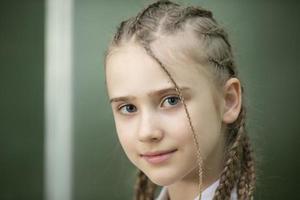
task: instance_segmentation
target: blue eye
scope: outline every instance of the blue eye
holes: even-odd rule
[[[123,110],[121,109],[125,108],[125,110],[129,113],[135,112],[137,110],[135,106],[131,104],[126,104],[128,105],[125,105],[119,108],[119,110]]]
[[[164,102],[168,102],[170,106],[171,105],[172,106],[177,105],[180,100],[180,98],[176,96],[169,96],[171,97],[167,97],[163,102],[164,104]]]

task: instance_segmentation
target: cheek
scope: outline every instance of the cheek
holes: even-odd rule
[[[204,159],[211,154],[211,153],[217,146],[220,142],[222,138],[221,135],[221,124],[214,106],[210,103],[202,103],[204,104],[200,104],[193,109],[192,110],[191,119],[194,126],[195,134],[199,135],[198,136],[200,148],[203,159]],[[205,105],[206,106],[201,106],[201,105]]]
[[[189,124],[183,105],[178,110],[174,110],[174,112],[171,111],[163,114],[159,116],[160,118],[160,126],[163,130],[165,134],[165,138],[169,140],[173,140],[175,144],[179,143],[184,143],[189,142],[192,138],[191,130]]]
[[[134,146],[135,140],[134,136],[134,132],[132,129],[131,131],[132,127],[130,124],[131,123],[124,123],[123,121],[119,121],[119,120],[115,118],[115,125],[117,133],[118,138],[121,145],[124,151],[129,158],[131,158],[132,157],[130,153],[131,152],[134,150]]]

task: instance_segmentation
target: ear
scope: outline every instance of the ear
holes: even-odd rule
[[[234,122],[237,118],[239,114],[240,113],[242,100],[241,95],[241,85],[239,79],[235,78],[231,78],[225,83],[224,90],[224,111],[222,121],[227,124]]]

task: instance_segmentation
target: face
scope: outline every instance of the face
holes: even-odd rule
[[[172,83],[167,75],[162,69],[145,51],[142,47],[134,44],[129,44],[112,53],[106,62],[106,74],[107,88],[113,112],[116,129],[120,143],[130,161],[150,178],[155,183],[162,186],[166,186],[189,177],[190,174],[195,172],[198,165],[196,160],[196,150],[191,129],[184,107]],[[185,67],[181,63],[168,65],[167,69],[175,80],[182,92],[195,132],[198,136],[199,140],[200,150],[205,163],[209,163],[211,159],[216,158],[223,139],[221,131],[221,115],[217,108],[219,101],[215,98],[208,70],[207,72],[203,66],[196,66],[192,63],[186,63]]]

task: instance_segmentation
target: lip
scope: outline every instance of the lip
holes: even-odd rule
[[[148,162],[152,164],[158,164],[163,162],[169,159],[173,154],[173,153],[177,151],[177,149],[172,149],[174,150],[157,151],[153,152],[148,152],[144,154],[141,154],[141,158],[142,157]]]

